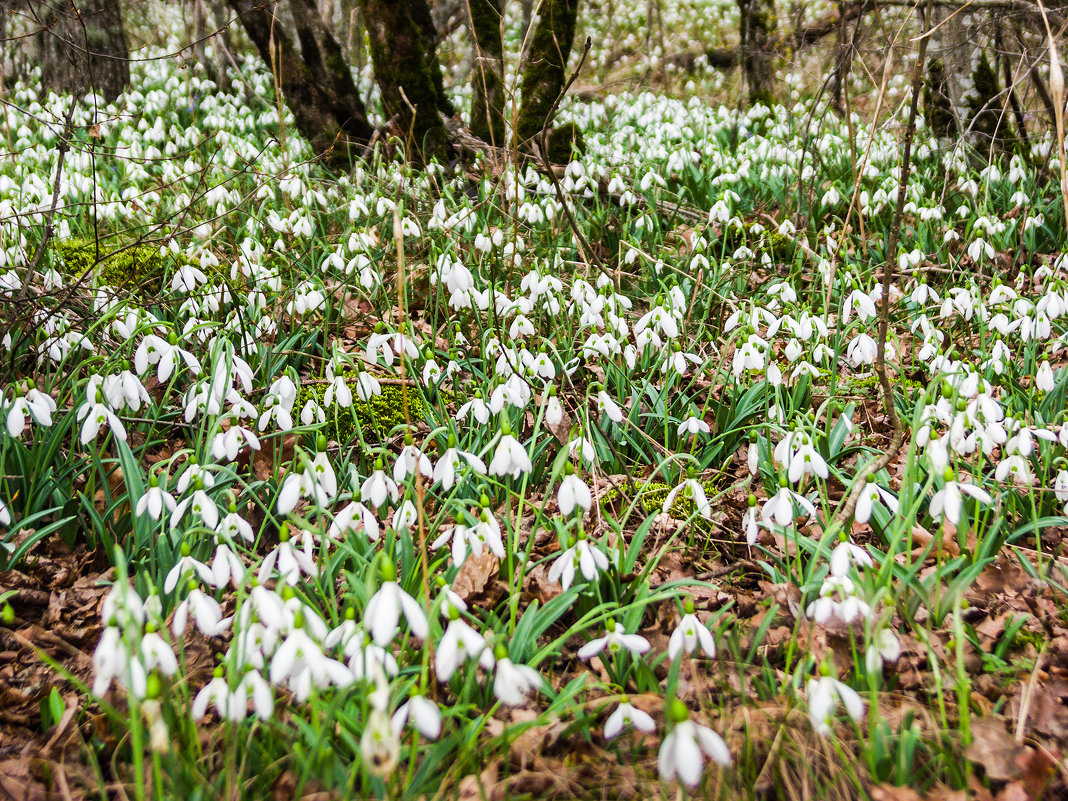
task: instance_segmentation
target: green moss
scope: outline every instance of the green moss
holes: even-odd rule
[[[879,391],[879,378],[877,374],[873,373],[862,377],[852,379],[847,383],[850,390],[858,394],[873,394]],[[909,390],[924,390],[927,386],[921,382],[905,377],[903,381],[905,388]]]
[[[72,238],[55,244],[61,259],[61,271],[70,276],[79,277],[91,270],[95,271],[96,283],[117,288],[134,288],[146,294],[157,294],[162,286],[166,263],[157,246],[136,246],[124,248],[107,255],[112,248],[97,247],[93,240],[86,238]],[[99,256],[105,257],[97,264]]]
[[[406,396],[408,407],[408,413],[412,421],[422,421],[428,417],[428,408],[417,390],[406,385],[382,384],[381,395],[373,396],[367,403],[354,396],[352,406],[346,409],[335,402],[329,407],[324,407],[326,418],[326,435],[344,446],[357,439],[358,430],[364,441],[378,443],[387,437],[393,428],[407,422],[404,405]],[[302,387],[296,410],[301,410],[309,399],[314,399],[322,406],[327,387],[324,383]],[[357,373],[353,372],[344,374],[350,388],[355,389]]]
[[[633,482],[627,485],[627,491],[637,493],[642,510],[650,514],[655,514],[661,512],[665,500],[673,487],[660,482],[650,482],[642,484]],[[673,518],[681,520],[688,518],[695,512],[692,498],[685,497],[681,491],[669,511]],[[619,497],[619,490],[613,486],[602,497],[600,503],[604,506]],[[719,490],[712,481],[701,482],[707,496],[712,495]],[[707,523],[700,519],[699,523]]]
[[[553,164],[566,164],[572,161],[576,153],[580,155],[585,152],[586,147],[584,138],[581,130],[573,121],[553,128],[548,137],[548,157]]]

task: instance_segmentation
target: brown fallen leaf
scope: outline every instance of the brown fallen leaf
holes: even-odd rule
[[[485,550],[481,556],[468,556],[464,561],[455,579],[452,583],[452,588],[465,602],[484,592],[489,583],[497,574],[499,570],[499,559],[491,552]]]
[[[1026,753],[1026,749],[1015,740],[1008,730],[1005,720],[995,717],[985,717],[973,721],[971,729],[973,740],[964,750],[965,757],[974,764],[984,770],[987,777],[999,781],[1009,781],[1018,777],[1022,772],[1016,759]]]
[[[871,795],[873,801],[923,801],[922,797],[914,790],[909,787],[900,786],[885,784],[881,784],[872,788]]]

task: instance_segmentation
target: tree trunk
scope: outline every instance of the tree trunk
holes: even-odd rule
[[[315,8],[309,14],[303,0],[295,0],[293,5],[299,33],[307,51],[300,54],[275,13],[276,3],[269,0],[228,0],[230,6],[237,14],[243,27],[278,82],[278,87],[294,117],[298,128],[316,152],[337,168],[346,166],[354,148],[367,145],[374,133],[346,62],[333,56],[341,50],[323,26]],[[317,31],[326,35],[321,39],[317,38]]]
[[[505,0],[469,0],[470,24],[474,46],[474,69],[472,73],[473,100],[471,113],[470,128],[474,135],[498,147],[505,145],[505,127],[504,110],[505,88],[503,78],[503,42],[501,26]]]
[[[418,161],[445,156],[447,137],[438,112],[449,105],[439,91],[441,72],[432,42],[427,42],[416,21],[422,9],[413,14],[413,6],[427,7],[422,0],[360,0],[368,35],[375,76],[387,116],[395,119],[402,137],[410,137],[411,151],[408,155]]]
[[[737,0],[740,13],[740,30],[743,72],[748,89],[748,101],[751,106],[760,103],[770,105],[773,97],[774,79],[773,60],[775,55],[774,44],[776,36],[777,18],[774,0]]]
[[[323,87],[328,98],[334,117],[345,130],[356,120],[362,125],[366,125],[367,113],[354,81],[349,64],[340,45],[325,25],[314,0],[292,0],[291,5],[303,60],[311,72],[313,79]],[[369,127],[359,129],[358,134],[365,135]]]
[[[434,22],[433,16],[427,0],[408,0],[413,20],[420,32],[425,50],[425,57],[437,94],[438,110],[448,116],[453,116],[457,113],[449,100],[444,86],[443,73],[437,54],[437,48],[441,40],[441,36],[437,27]]]
[[[119,0],[27,0],[30,16],[41,28],[39,41],[44,87],[57,92],[81,95],[91,91],[98,93],[108,102],[115,100],[129,84],[130,76],[126,39]]]
[[[579,0],[542,0],[534,32],[530,39],[530,46],[522,67],[521,93],[522,101],[515,133],[521,142],[530,140],[541,131],[566,81],[566,70],[572,47],[576,26]]]

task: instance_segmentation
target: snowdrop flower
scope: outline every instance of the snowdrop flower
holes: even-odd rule
[[[1022,453],[1015,450],[1002,457],[995,470],[995,479],[1000,482],[1004,482],[1010,479],[1016,486],[1031,486],[1034,480],[1029,463]]]
[[[864,364],[871,364],[875,362],[878,352],[877,342],[869,335],[862,332],[852,339],[847,346],[846,357],[852,366],[857,367]],[[886,350],[887,359],[892,358],[891,344],[887,343]]]
[[[626,725],[630,725],[642,732],[649,733],[655,731],[655,722],[649,714],[631,705],[627,696],[623,696],[623,699],[605,722],[603,733],[605,739],[612,739],[620,733]]]
[[[598,391],[597,396],[597,407],[599,412],[613,422],[617,423],[621,423],[623,419],[623,412],[613,399],[603,389]]]
[[[118,626],[125,629],[139,628],[145,624],[146,609],[144,603],[130,584],[118,580],[110,589],[101,606],[101,622],[108,627]]]
[[[221,518],[215,530],[220,538],[227,542],[234,542],[238,536],[246,542],[251,543],[255,540],[255,535],[251,526],[246,520],[237,513],[236,502],[231,498],[226,515]]]
[[[856,587],[848,576],[831,574],[824,580],[817,600],[810,603],[806,609],[806,614],[822,625],[835,616],[847,624],[861,617],[871,617],[871,607],[856,594]]]
[[[167,575],[163,586],[164,592],[169,593],[173,591],[182,577],[190,573],[195,573],[207,586],[214,586],[214,578],[210,568],[205,564],[197,560],[191,556],[191,549],[188,542],[183,542],[181,546],[181,555]]]
[[[31,382],[30,387],[24,395],[20,387],[16,387],[14,399],[9,402],[6,417],[6,426],[8,433],[11,437],[20,437],[23,431],[27,414],[31,416],[38,424],[47,427],[52,425],[52,413],[56,411],[56,405],[52,397],[36,389]],[[0,409],[5,404],[0,395]]]
[[[873,477],[869,477],[865,487],[858,498],[854,512],[854,519],[857,523],[866,524],[870,519],[875,505],[880,502],[886,506],[892,514],[896,514],[899,507],[897,498],[877,484]]]
[[[460,406],[456,413],[455,418],[459,423],[465,420],[468,414],[472,415],[477,422],[484,425],[489,422],[491,411],[489,407],[482,398],[481,392],[476,391],[475,395],[471,400]]]
[[[825,480],[828,476],[828,468],[824,459],[816,450],[811,438],[805,435],[802,443],[789,460],[787,469],[788,479],[791,483],[797,484],[806,475],[814,475]]]
[[[218,543],[211,565],[214,586],[219,587],[225,586],[228,582],[232,582],[234,589],[239,588],[243,581],[245,572],[244,565],[239,558],[229,547],[225,542]]]
[[[662,505],[662,512],[669,514],[680,492],[684,492],[684,496],[693,500],[695,510],[702,518],[710,520],[712,516],[711,508],[702,485],[694,477],[692,465],[688,470],[688,477],[670,491],[667,495]]]
[[[213,458],[220,461],[224,460],[233,461],[245,447],[256,452],[261,447],[259,439],[251,430],[232,423],[227,430],[217,434],[212,438],[211,450]]]
[[[273,695],[268,684],[256,669],[249,668],[227,700],[227,718],[234,722],[239,722],[247,717],[249,700],[252,700],[253,710],[258,717],[264,720],[268,719],[273,715],[274,705]]]
[[[1048,360],[1044,360],[1037,371],[1035,378],[1035,384],[1036,388],[1044,392],[1051,392],[1055,386],[1054,374]]]
[[[560,582],[565,592],[572,585],[577,567],[587,581],[593,581],[600,572],[608,569],[609,563],[604,553],[589,542],[584,531],[580,528],[576,543],[562,552],[554,561],[548,572],[548,579],[552,582]]]
[[[989,504],[993,500],[989,493],[976,485],[957,482],[952,469],[947,467],[944,472],[945,482],[943,488],[936,492],[930,503],[929,512],[934,519],[944,519],[956,526],[960,522],[963,495],[967,495],[973,498],[981,504]]]
[[[596,448],[590,440],[584,437],[576,437],[568,442],[568,453],[573,455],[577,452],[589,464],[596,462]]]
[[[375,644],[384,647],[392,641],[397,633],[402,613],[407,621],[412,635],[421,640],[428,636],[429,628],[425,613],[417,601],[402,589],[396,581],[396,568],[387,557],[381,564],[381,571],[383,582],[379,589],[369,601],[365,610],[364,617]]]
[[[441,715],[440,710],[436,704],[421,694],[413,694],[406,702],[399,707],[392,717],[391,726],[395,736],[399,738],[404,726],[410,723],[424,737],[430,740],[438,739],[441,729]]]
[[[395,502],[399,500],[399,490],[397,484],[384,472],[381,458],[377,458],[374,465],[375,471],[363,483],[361,487],[361,499],[364,504],[369,503],[377,509],[385,504],[387,497]]]
[[[523,472],[529,472],[532,468],[530,459],[523,445],[512,435],[510,426],[505,419],[502,424],[500,437],[488,469],[489,475],[502,476],[509,475],[517,479]]]
[[[506,706],[519,706],[526,702],[528,695],[533,691],[540,690],[543,685],[542,677],[537,671],[526,665],[516,665],[509,659],[507,649],[502,641],[494,646],[496,663],[493,690],[499,701]]]
[[[690,721],[688,710],[680,700],[673,698],[668,706],[668,716],[675,725],[662,743],[658,755],[658,767],[660,778],[665,781],[677,779],[687,786],[696,786],[700,781],[705,755],[722,766],[731,765],[731,758],[728,748],[720,736],[710,728]]]
[[[365,402],[369,401],[371,397],[381,395],[382,392],[380,382],[370,373],[361,371],[358,375],[357,380],[357,395],[359,399]]]
[[[303,615],[298,613],[292,630],[278,648],[271,660],[269,675],[272,684],[288,686],[298,701],[303,702],[309,698],[314,687],[325,687],[331,684],[341,687],[349,686],[353,680],[351,672],[344,664],[325,656],[318,644],[303,628]]]
[[[993,259],[995,252],[993,246],[981,238],[977,238],[967,247],[967,253],[972,261],[978,263],[980,259],[984,256],[988,259]]]
[[[821,669],[821,678],[809,680],[806,692],[808,699],[810,721],[817,733],[826,736],[832,733],[831,720],[840,702],[844,706],[848,715],[857,723],[864,717],[864,704],[858,693],[847,685],[829,675],[830,667],[825,665]]]
[[[711,633],[708,629],[696,616],[692,599],[687,598],[684,603],[684,614],[670,637],[667,651],[669,656],[673,660],[679,657],[682,653],[691,654],[699,647],[710,658],[716,656],[716,646]]]
[[[830,561],[830,572],[832,576],[843,576],[847,574],[851,563],[859,568],[872,567],[874,563],[870,556],[865,550],[854,544],[849,540],[847,535],[843,535],[842,541],[834,548]]]
[[[450,490],[455,483],[457,470],[461,465],[462,461],[467,463],[470,468],[479,474],[484,475],[487,470],[486,463],[476,455],[458,448],[455,436],[450,434],[448,442],[448,447],[438,460],[433,471],[433,480],[441,484],[446,491]]]
[[[1053,487],[1055,496],[1059,502],[1063,503],[1068,502],[1068,469],[1062,468],[1055,478]]]
[[[200,523],[208,529],[215,530],[219,520],[218,506],[207,494],[204,490],[201,480],[197,479],[195,483],[196,488],[191,496],[177,503],[171,513],[169,527],[174,530],[179,526],[187,511],[191,511],[200,519]]]
[[[386,648],[375,644],[366,632],[360,630],[347,642],[344,652],[349,658],[348,666],[352,672],[354,679],[358,681],[369,680],[380,672],[384,673],[388,676],[395,676],[399,671],[399,666],[393,654]]]
[[[405,444],[402,448],[393,467],[393,479],[398,486],[404,482],[408,475],[413,475],[417,472],[428,478],[432,478],[434,473],[429,457],[413,444],[410,432],[405,432]]]
[[[371,711],[366,722],[360,744],[360,752],[364,763],[370,773],[379,778],[385,778],[395,769],[400,755],[400,742],[388,713],[389,689],[385,676],[379,671],[375,678],[375,689],[370,693]]]
[[[12,521],[10,512],[2,500],[0,500],[0,525],[5,526],[10,526]]]
[[[198,374],[203,370],[200,361],[191,353],[179,347],[176,333],[171,332],[167,341],[154,334],[149,334],[143,338],[135,352],[134,367],[138,375],[144,376],[150,366],[157,365],[157,378],[160,383],[166,383],[174,372],[180,358],[193,374]]]
[[[578,654],[579,659],[587,660],[606,649],[613,655],[621,649],[637,655],[645,653],[650,647],[648,640],[639,634],[627,634],[615,620],[609,619],[606,624],[606,635],[588,642],[579,649]]]
[[[793,523],[795,516],[795,503],[807,516],[816,517],[817,513],[813,504],[804,497],[790,489],[784,477],[780,482],[780,490],[763,504],[761,518],[766,525],[772,522],[785,528]]]
[[[78,419],[84,419],[80,432],[80,442],[84,446],[97,437],[101,428],[105,425],[109,426],[116,439],[126,442],[126,431],[120,419],[100,401],[102,396],[98,393],[96,402],[91,403],[87,402],[80,407],[77,414]]]
[[[230,691],[221,666],[217,666],[213,673],[213,678],[199,691],[192,704],[191,711],[193,719],[199,721],[206,715],[209,705],[214,706],[220,719],[224,720],[228,719]]]
[[[141,640],[140,647],[142,662],[146,671],[150,673],[155,670],[167,676],[173,676],[178,670],[178,665],[176,657],[171,647],[157,634],[154,624],[149,624]]]
[[[574,471],[574,466],[569,462],[565,462],[564,477],[561,482],[557,495],[558,504],[561,514],[568,516],[578,507],[584,512],[590,509],[592,502],[590,489]]]
[[[312,577],[318,576],[318,569],[311,555],[311,537],[305,537],[305,548],[295,547],[290,538],[290,531],[287,523],[283,523],[279,531],[279,542],[262,561],[258,574],[258,580],[262,584],[276,572],[282,584],[296,584],[302,574]]]
[[[869,294],[855,288],[847,297],[843,312],[843,324],[849,321],[855,307],[858,316],[862,321],[866,321],[876,316],[877,312],[875,303]]]
[[[544,419],[547,426],[558,426],[562,422],[563,416],[563,408],[559,399],[556,395],[554,386],[550,386],[547,397],[545,401],[545,406]]]
[[[326,534],[327,538],[333,541],[339,539],[347,533],[362,530],[372,543],[380,538],[380,529],[378,521],[371,509],[360,502],[354,501],[335,514]]]
[[[130,654],[119,628],[107,626],[104,630],[93,656],[94,680],[92,691],[96,695],[103,695],[114,681],[131,692],[135,697],[144,698],[147,688],[147,674],[139,658],[135,655]]]
[[[405,499],[394,511],[393,515],[390,522],[393,529],[398,532],[408,532],[411,528],[418,520],[418,511],[411,500]]]
[[[185,631],[191,614],[197,628],[207,637],[214,637],[219,635],[228,628],[232,618],[223,618],[221,608],[217,601],[200,590],[193,580],[190,580],[189,592],[185,599],[176,607],[171,624],[171,630],[176,638],[181,637]]]
[[[450,604],[447,609],[448,625],[435,653],[435,672],[439,681],[443,683],[449,681],[461,662],[469,658],[477,658],[480,666],[487,671],[493,668],[495,661],[493,654],[487,646],[485,638],[460,618],[460,611]]]
[[[755,544],[758,538],[757,505],[757,500],[755,496],[750,494],[747,500],[747,508],[742,517],[742,530],[745,535],[747,544],[751,546]]]
[[[701,419],[691,415],[679,425],[677,434],[681,438],[686,435],[710,434],[710,427]]]
[[[161,520],[164,510],[172,514],[176,507],[176,500],[159,486],[159,480],[157,474],[151,474],[149,481],[149,486],[138,500],[134,511],[136,516],[142,516],[147,513],[151,519],[157,521]]]
[[[891,663],[897,660],[901,653],[901,644],[896,634],[889,628],[879,628],[872,634],[872,639],[865,653],[865,664],[867,669],[871,674],[880,671],[884,663]]]

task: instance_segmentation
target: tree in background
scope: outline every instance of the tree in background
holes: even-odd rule
[[[774,64],[777,21],[776,9],[774,0],[737,0],[740,16],[740,44],[742,69],[748,92],[748,102],[752,105],[759,103],[770,104],[773,99],[775,76]]]
[[[129,85],[130,77],[127,42],[119,0],[26,0],[28,14],[38,28],[36,33],[44,87],[59,93],[83,95],[92,90],[109,102],[118,97]]]

